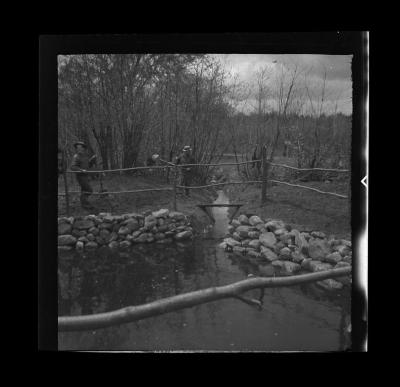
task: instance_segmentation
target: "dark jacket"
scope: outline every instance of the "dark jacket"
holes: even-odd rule
[[[87,170],[92,167],[96,163],[95,159],[90,159],[88,155],[86,154],[75,154],[72,161],[71,170],[75,171],[79,171],[82,169]]]
[[[184,152],[177,157],[176,163],[177,165],[182,164],[194,164],[195,162],[194,158],[186,153]],[[191,171],[192,167],[185,167],[187,168],[183,168],[184,173],[185,172],[187,172]]]

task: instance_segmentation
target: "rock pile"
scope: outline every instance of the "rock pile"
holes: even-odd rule
[[[187,240],[193,238],[193,230],[189,218],[181,212],[171,212],[167,209],[160,209],[159,211],[151,212],[149,211],[142,214],[134,213],[114,216],[109,213],[103,213],[76,218],[70,217],[69,218],[63,217],[58,219],[58,250],[89,250],[104,246],[114,249],[118,248],[125,249],[136,243],[148,243],[167,244],[177,241]]]
[[[228,229],[229,234],[219,246],[234,255],[245,256],[251,260],[272,265],[281,275],[292,275],[302,271],[309,271],[313,272],[348,266],[352,265],[352,253],[350,241],[328,237],[322,232],[317,231],[307,232],[302,232],[278,220],[267,219],[265,221],[255,215],[249,217],[245,215],[241,215],[232,221]],[[343,284],[350,283],[350,279],[346,277],[335,280],[329,279],[317,282],[321,286],[331,290],[343,288]]]

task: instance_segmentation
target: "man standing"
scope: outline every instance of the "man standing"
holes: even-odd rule
[[[192,164],[196,163],[192,155],[192,150],[190,146],[185,146],[183,149],[181,154],[177,157],[176,162],[177,165],[182,164]],[[180,177],[180,185],[187,186],[189,186],[191,182],[192,178],[192,167],[182,167],[184,168],[180,168],[181,172]],[[190,197],[189,190],[189,189],[185,189],[186,195]]]
[[[93,192],[93,190],[89,182],[88,174],[85,172],[96,163],[96,157],[95,155],[90,158],[88,157],[86,144],[83,142],[76,142],[74,145],[76,153],[73,157],[71,168],[71,170],[79,172],[76,175],[77,180],[81,188],[81,194],[80,198],[81,206],[88,209],[93,209],[88,200],[89,195]]]

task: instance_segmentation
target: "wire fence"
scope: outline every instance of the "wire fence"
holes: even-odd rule
[[[314,171],[327,172],[348,173],[351,171],[347,169],[317,168],[299,168],[283,164],[274,163],[267,161],[264,152],[262,159],[239,162],[211,163],[205,164],[174,164],[162,160],[167,165],[141,166],[128,168],[124,168],[103,170],[88,170],[83,173],[88,174],[101,174],[133,171],[160,170],[164,170],[168,169],[173,171],[172,179],[172,183],[170,187],[164,187],[144,189],[111,191],[91,192],[76,190],[69,190],[68,175],[80,173],[80,172],[66,169],[63,171],[64,185],[64,192],[59,192],[57,196],[65,196],[67,214],[69,217],[69,196],[77,194],[104,195],[113,194],[129,194],[149,192],[169,191],[173,191],[173,206],[175,211],[177,209],[176,200],[178,188],[187,190],[200,189],[204,189],[229,185],[247,184],[261,184],[261,202],[265,204],[266,198],[266,191],[267,183],[270,182],[313,191],[320,194],[329,195],[340,198],[347,199],[348,195],[325,191],[303,185],[290,183],[283,181],[267,178],[267,170],[268,166],[284,168],[299,171]],[[256,163],[261,163],[262,175],[262,180],[255,180],[233,181],[194,186],[181,185],[177,184],[177,178],[179,175],[179,169],[193,167],[228,166],[236,166],[250,164],[256,165]]]

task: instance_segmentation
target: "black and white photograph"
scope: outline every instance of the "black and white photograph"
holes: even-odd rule
[[[275,51],[257,53],[217,52],[143,51],[134,49],[130,52],[98,51],[57,52],[57,121],[53,130],[57,132],[57,213],[57,255],[57,351],[155,352],[344,352],[353,350],[352,291],[355,279],[363,276],[368,261],[364,235],[354,235],[352,229],[352,174],[356,153],[367,154],[367,149],[354,149],[354,54]],[[357,178],[360,192],[366,197],[366,174]],[[365,122],[368,106],[364,89],[361,100]],[[352,270],[355,258],[359,272]],[[367,137],[365,124],[361,136]]]

